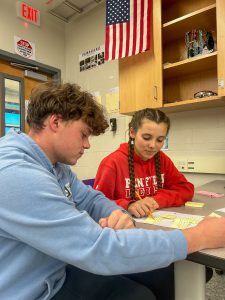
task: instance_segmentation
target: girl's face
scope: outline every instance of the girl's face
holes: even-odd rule
[[[134,144],[134,149],[137,155],[143,159],[143,160],[147,160],[153,157],[163,146],[166,137],[167,131],[167,124],[163,123],[158,124],[153,121],[147,120],[149,119],[144,119],[141,125],[138,129],[136,133],[132,127],[130,130],[130,136],[135,139]]]

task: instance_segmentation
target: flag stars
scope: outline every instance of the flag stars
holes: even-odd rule
[[[106,21],[107,25],[117,24],[119,23],[128,22],[129,20],[129,12],[130,14],[129,7],[129,1],[127,0],[111,0],[107,1],[107,16]]]

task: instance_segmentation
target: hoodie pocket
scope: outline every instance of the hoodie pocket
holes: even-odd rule
[[[65,268],[62,269],[52,274],[52,275],[45,279],[44,284],[46,287],[44,292],[37,298],[34,300],[48,300],[52,298],[60,289],[62,287],[66,277],[66,273]]]

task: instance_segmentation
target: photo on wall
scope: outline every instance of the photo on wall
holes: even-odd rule
[[[105,61],[104,56],[104,45],[97,47],[86,51],[79,55],[79,60],[80,72],[91,69],[100,65],[104,64]]]

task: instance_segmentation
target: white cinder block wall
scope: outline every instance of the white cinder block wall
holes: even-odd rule
[[[102,159],[106,156],[113,151],[117,149],[120,144],[127,140],[126,135],[126,122],[128,118],[122,115],[117,114],[113,116],[117,118],[117,131],[115,134],[109,130],[103,135],[96,137],[92,137],[90,141],[91,141],[91,148],[85,152],[82,158],[78,161],[77,165],[73,167],[74,170],[80,179],[94,178],[99,164]]]
[[[225,156],[225,107],[218,108],[206,109],[169,114],[172,123],[169,139],[169,148],[168,155],[172,157],[176,157],[193,158],[197,157],[201,158],[205,158],[205,164],[208,164],[209,159],[215,166],[215,170],[217,170],[217,159],[222,157],[224,160]],[[225,180],[225,174],[210,174],[186,173],[185,176],[197,186],[214,180],[221,179]],[[225,164],[223,168],[225,170]]]

